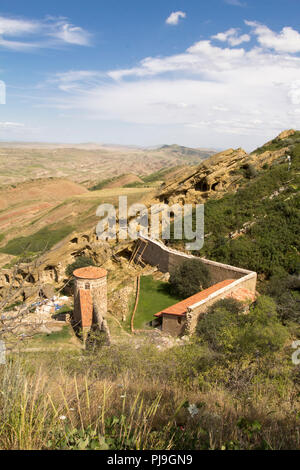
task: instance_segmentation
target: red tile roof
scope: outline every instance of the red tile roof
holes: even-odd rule
[[[88,327],[92,326],[93,316],[93,301],[92,297],[91,292],[90,290],[86,290],[80,289],[79,292],[80,307],[81,313],[81,317],[82,327]]]
[[[98,279],[107,276],[107,272],[105,269],[91,266],[87,267],[80,268],[74,271],[73,274],[75,277],[80,278],[93,280],[94,279]]]
[[[231,279],[229,279],[218,283],[192,296],[157,313],[154,316],[159,317],[163,314],[173,315],[180,316],[184,316],[186,313],[188,308],[193,305],[205,299],[215,292],[229,285],[235,281]]]

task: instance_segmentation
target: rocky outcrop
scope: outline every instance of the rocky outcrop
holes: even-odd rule
[[[270,165],[273,161],[284,157],[289,148],[288,146],[275,151],[266,151],[262,153],[253,153],[249,155],[242,149],[229,149],[212,156],[206,160],[197,167],[180,172],[175,178],[162,187],[156,198],[160,201],[168,204],[183,203],[188,204],[203,203],[209,199],[214,199],[222,197],[224,193],[237,190],[241,183],[245,177],[245,172],[251,164],[257,171],[266,165]],[[285,131],[281,136],[290,136],[294,131]],[[280,137],[283,139],[287,137]]]
[[[238,171],[247,160],[248,154],[242,149],[229,149],[211,157],[205,161],[188,173],[180,175],[179,179],[176,179],[164,187],[158,196],[159,200],[170,204],[177,203],[188,203],[203,202],[213,194],[222,194],[226,191],[233,190],[237,187],[239,182],[243,175]]]
[[[129,307],[130,301],[132,297],[134,289],[132,284],[122,288],[117,289],[110,294],[109,301],[109,312],[115,315],[119,320],[126,321],[129,311]]]
[[[297,132],[293,129],[289,129],[291,130],[286,130],[282,132],[278,135],[277,140],[283,140],[295,134]]]
[[[74,233],[62,241],[48,252],[32,263],[22,263],[10,269],[0,269],[0,299],[6,296],[10,289],[18,290],[18,300],[25,300],[33,298],[39,293],[41,293],[48,298],[54,292],[54,287],[58,288],[63,286],[67,278],[65,271],[67,266],[72,263],[80,256],[86,256],[92,258],[97,266],[100,266],[111,258],[111,249],[108,243],[97,240],[95,231],[91,231],[86,233]]]

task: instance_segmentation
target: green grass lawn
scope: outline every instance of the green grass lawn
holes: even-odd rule
[[[141,282],[139,302],[135,317],[134,326],[137,329],[145,328],[147,322],[151,321],[155,313],[180,301],[181,300],[169,294],[168,289],[168,283],[163,282],[156,280],[154,280],[152,276],[141,276]]]

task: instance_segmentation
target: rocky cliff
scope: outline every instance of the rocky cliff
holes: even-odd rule
[[[235,191],[245,179],[247,172],[251,168],[255,170],[259,170],[266,165],[270,165],[274,161],[284,157],[290,148],[290,142],[285,146],[283,142],[296,132],[291,130],[282,132],[275,140],[281,141],[278,149],[274,150],[268,150],[270,142],[256,152],[249,154],[240,148],[236,149],[228,149],[212,156],[196,167],[183,169],[174,179],[170,179],[160,190],[157,195],[158,200],[169,204],[180,203],[202,203],[211,198],[219,198],[229,191]]]

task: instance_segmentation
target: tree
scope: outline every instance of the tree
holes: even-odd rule
[[[186,298],[191,296],[208,287],[211,283],[211,278],[209,272],[207,268],[203,262],[195,259],[196,260],[188,260],[184,262],[173,271],[170,276],[170,290],[173,295],[176,295],[182,298]]]

